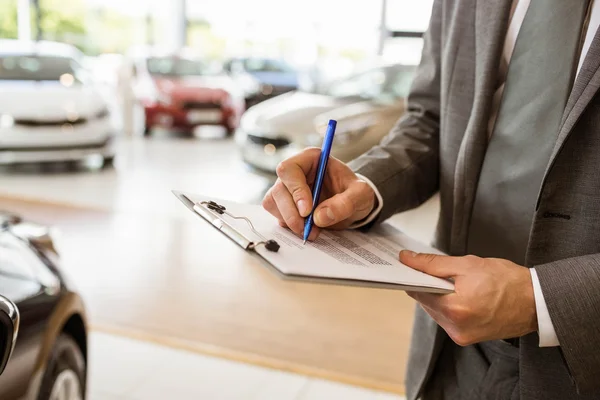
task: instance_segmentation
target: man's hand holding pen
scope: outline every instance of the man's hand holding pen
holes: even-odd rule
[[[309,240],[315,240],[319,233],[318,227],[333,229],[345,229],[355,222],[364,219],[375,208],[376,198],[374,191],[367,183],[363,181],[345,164],[335,158],[330,157],[323,183],[320,202],[314,213],[315,227],[312,231]],[[280,163],[277,169],[278,180],[265,196],[262,203],[264,208],[278,219],[280,225],[288,228],[302,238],[304,227],[304,220],[310,213],[313,206],[311,188],[314,182],[321,152],[319,148],[310,148]]]

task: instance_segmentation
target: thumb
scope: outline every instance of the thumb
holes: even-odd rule
[[[350,184],[347,189],[322,202],[316,209],[314,215],[314,219],[317,226],[322,227],[331,227],[338,224],[335,228],[343,228],[349,225],[356,220],[356,215],[360,207],[364,208],[364,204],[369,202],[364,200],[368,197],[368,192],[363,191],[366,185],[356,185]]]
[[[400,262],[413,269],[426,273],[426,274],[443,278],[449,278],[460,274],[465,266],[460,262],[460,258],[426,253],[417,253],[406,250],[400,251]]]

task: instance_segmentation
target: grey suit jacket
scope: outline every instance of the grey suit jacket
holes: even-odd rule
[[[441,197],[441,208],[435,242],[438,248],[453,255],[465,255],[469,222],[480,171],[487,144],[487,127],[499,60],[508,23],[511,0],[436,0],[419,68],[408,99],[408,111],[382,143],[351,163],[353,169],[371,180],[382,194],[384,205],[379,221],[395,213],[416,207],[439,190]],[[600,86],[600,34],[596,34],[576,81],[563,116],[559,135],[540,190],[528,247],[526,266],[536,268],[551,318],[562,346],[550,348],[539,348],[537,332],[520,338],[520,399],[560,400],[600,398],[600,99],[596,94]],[[446,334],[421,308],[417,306],[406,384],[408,400],[416,398],[429,374]]]

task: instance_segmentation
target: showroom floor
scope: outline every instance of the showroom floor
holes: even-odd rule
[[[55,170],[43,171],[35,167],[0,169],[0,195],[11,195],[16,197],[97,209],[141,213],[183,215],[183,208],[174,206],[171,190],[179,189],[194,193],[209,194],[215,197],[241,202],[259,204],[272,182],[272,178],[252,173],[241,161],[233,139],[223,138],[220,131],[207,130],[200,138],[174,138],[164,134],[148,139],[136,137],[119,140],[116,169],[83,171],[66,171],[57,166]],[[410,212],[394,217],[407,233],[425,242],[431,239],[438,212],[438,201],[436,197],[414,212]]]
[[[250,172],[240,161],[233,141],[210,133],[206,137],[187,139],[160,135],[151,139],[135,138],[121,139],[115,169],[67,171],[58,166],[50,171],[34,167],[0,169],[0,198],[25,199],[29,202],[137,216],[141,219],[164,218],[188,216],[184,207],[179,207],[170,191],[174,188],[249,203],[259,203],[272,181],[268,178]],[[90,390],[92,400],[139,399],[231,399],[371,399],[400,398],[382,393],[322,380],[224,360],[99,332],[94,332],[92,338],[90,376]],[[395,218],[407,233],[423,241],[430,239],[437,214],[437,200],[433,199],[415,213],[407,213]]]
[[[91,337],[90,358],[95,361],[91,364],[89,374],[90,384],[88,392],[91,400],[200,400],[330,400],[334,399],[353,400],[401,400],[402,397],[290,373],[277,371],[259,367],[206,356],[112,335],[94,332]]]
[[[244,202],[258,203],[269,186],[269,179],[250,173],[240,161],[233,141],[219,136],[220,132],[207,131],[210,136],[199,138],[176,138],[160,135],[147,140],[139,137],[119,141],[116,162],[117,168],[109,170],[91,170],[65,171],[60,164],[49,170],[40,171],[39,167],[33,166],[0,169],[2,183],[0,189],[0,194],[12,194],[32,199],[38,199],[80,206],[121,211],[165,214],[179,212],[178,208],[173,207],[171,189],[184,189],[191,192],[209,193],[213,196]]]

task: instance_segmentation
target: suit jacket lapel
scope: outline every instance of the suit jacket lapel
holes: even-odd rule
[[[472,58],[476,61],[474,73],[474,99],[471,117],[460,147],[455,173],[454,201],[453,220],[450,250],[452,254],[462,254],[466,249],[468,229],[478,179],[487,146],[487,128],[490,115],[492,98],[496,88],[500,58],[506,35],[512,0],[480,0],[475,2],[475,53]]]
[[[556,143],[552,152],[549,163],[546,169],[542,183],[542,188],[546,180],[548,174],[559,152],[572,131],[575,125],[585,110],[588,105],[600,88],[600,29],[597,30],[589,49],[586,55],[580,71],[575,82],[564,112]],[[538,195],[537,204],[539,207],[540,195]]]
[[[574,84],[564,112],[561,124],[561,130],[564,125],[568,116],[574,111],[574,107],[583,94],[585,90],[591,82],[600,65],[600,30],[597,30],[585,58],[576,80]]]

